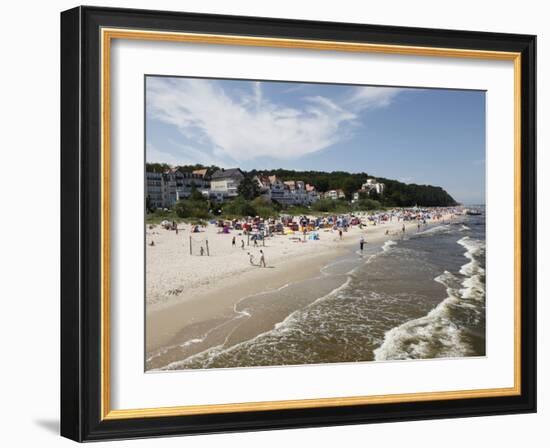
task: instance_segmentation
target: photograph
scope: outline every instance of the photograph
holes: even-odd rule
[[[60,216],[45,223],[60,223],[60,275],[47,276],[59,280],[61,307],[53,307],[62,328],[49,343],[59,346],[58,367],[44,370],[62,376],[52,390],[59,400],[61,436],[78,442],[183,436],[308,428],[369,424],[369,441],[387,443],[385,424],[419,426],[418,440],[425,440],[425,424],[445,438],[459,418],[483,417],[482,433],[506,441],[541,433],[530,423],[512,436],[499,430],[504,414],[539,414],[537,280],[539,198],[537,168],[537,47],[541,26],[515,26],[519,11],[503,12],[488,26],[472,22],[470,9],[430,15],[429,27],[422,27],[423,12],[391,7],[386,18],[339,6],[337,14],[316,16],[294,2],[289,14],[258,14],[252,10],[184,11],[78,6],[60,12],[60,39],[54,40],[60,65],[58,89],[42,89],[58,98],[61,128],[46,120],[48,132],[59,141],[61,158],[43,157],[58,164]],[[14,320],[13,335],[28,326]],[[17,222],[36,227],[36,219]],[[487,9],[475,17],[492,17]]]
[[[145,290],[145,372],[311,365],[318,364],[402,361],[442,358],[486,357],[486,163],[486,91],[482,90],[188,77],[148,74],[144,76],[145,108],[144,212]]]

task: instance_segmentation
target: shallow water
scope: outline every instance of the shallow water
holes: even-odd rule
[[[277,290],[242,299],[235,307],[235,318],[223,324],[227,330],[222,338],[214,338],[214,330],[182,348],[211,339],[212,343],[200,351],[181,358],[162,369],[219,368],[423,358],[481,356],[485,354],[485,216],[472,216],[463,218],[463,223],[444,224],[421,228],[398,239],[387,241],[382,248],[369,247],[362,253],[354,251],[324,267],[316,278],[291,284]]]

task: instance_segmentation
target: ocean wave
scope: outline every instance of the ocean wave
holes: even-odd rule
[[[418,232],[412,235],[415,236],[430,235],[430,234],[447,232],[451,231],[451,226],[447,224],[445,225],[441,225],[433,227],[431,227],[425,230]]]
[[[457,241],[457,244],[461,245],[467,250],[465,255],[467,257],[480,255],[485,249],[485,244],[483,241],[469,237],[470,236],[466,236]]]
[[[456,288],[459,284],[459,279],[447,270],[433,280],[447,286],[447,298],[441,302],[425,316],[407,322],[388,331],[381,346],[373,351],[375,361],[388,360],[396,360],[441,357],[453,357],[464,356],[467,352],[469,347],[464,344],[460,335],[460,330],[451,318],[451,306],[459,302],[458,292]]]
[[[479,274],[483,275],[485,271],[481,266],[477,258],[483,254],[485,249],[485,243],[480,240],[474,239],[468,236],[459,239],[457,243],[462,246],[466,249],[464,256],[470,260],[470,261],[462,266],[459,271],[462,275],[467,276],[471,276]]]
[[[458,357],[466,355],[470,347],[463,343],[460,330],[451,320],[449,314],[449,306],[456,298],[450,297],[442,302],[427,315],[421,318],[413,320],[392,329],[385,336],[384,341],[380,347],[374,350],[374,357],[375,361],[444,357]]]
[[[330,275],[330,269],[342,264],[349,264],[351,260],[347,259],[341,259],[337,260],[327,264],[320,269],[320,273],[323,275]]]
[[[485,297],[484,270],[477,258],[483,255],[485,247],[484,242],[469,237],[465,237],[456,242],[466,249],[464,256],[470,260],[459,269],[460,276],[446,271],[433,280],[445,286],[447,297],[425,316],[407,322],[388,331],[380,347],[374,350],[374,359],[378,361],[385,360],[396,360],[426,358],[461,357],[469,355],[472,350],[470,345],[463,336],[463,329],[455,311],[460,308],[474,314],[468,319],[479,319]]]
[[[203,342],[205,338],[195,338],[184,342],[185,343],[180,344],[180,347],[183,348],[187,347],[191,345]]]
[[[464,288],[460,289],[460,293],[463,298],[468,299],[482,301],[485,299],[485,284],[482,279],[481,275],[474,275],[464,280],[463,284]]]
[[[291,330],[295,323],[301,321],[301,314],[320,302],[337,296],[342,291],[349,286],[353,276],[348,276],[344,283],[327,294],[317,299],[303,309],[295,310],[282,321],[275,324],[273,328],[265,332],[259,334],[252,338],[227,347],[231,334],[228,335],[223,343],[193,355],[185,359],[173,362],[159,369],[160,370],[176,370],[185,368],[191,365],[195,368],[209,368],[216,360],[219,356],[226,355],[248,346],[255,346],[263,338],[272,336],[276,337]]]
[[[375,253],[370,255],[363,264],[359,264],[345,274],[352,277],[357,274],[358,271],[362,269],[364,265],[372,263],[376,258],[385,254],[389,252],[394,245],[398,244],[392,240],[386,240],[381,247],[381,249]],[[356,252],[359,254],[361,252]]]

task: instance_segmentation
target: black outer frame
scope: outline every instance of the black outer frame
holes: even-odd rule
[[[536,412],[536,90],[536,36],[524,35],[324,22],[92,7],[78,7],[61,13],[61,435],[76,441],[153,437],[157,436],[290,428]],[[372,43],[500,51],[521,52],[521,200],[522,206],[521,227],[521,395],[517,396],[318,408],[100,421],[100,291],[100,211],[100,99],[100,27],[114,27],[155,30]]]

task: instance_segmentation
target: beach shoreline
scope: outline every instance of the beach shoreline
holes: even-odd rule
[[[395,221],[374,226],[350,228],[340,239],[337,231],[321,232],[321,241],[308,241],[301,243],[282,236],[277,236],[267,241],[267,245],[256,248],[248,246],[243,250],[237,248],[218,255],[224,264],[221,271],[212,275],[203,284],[199,281],[185,291],[162,302],[148,302],[146,308],[146,357],[147,371],[173,363],[176,352],[188,357],[218,344],[223,344],[247,316],[241,316],[236,308],[243,299],[271,291],[318,276],[323,267],[348,254],[356,247],[358,252],[360,237],[365,238],[369,251],[380,251],[384,242],[402,237],[402,227],[405,223],[406,233],[417,233],[417,223]],[[243,264],[247,253],[252,249],[256,253],[261,249],[266,252],[267,268]],[[448,215],[441,219],[428,222],[428,227],[451,222],[452,216]],[[258,334],[275,324],[267,319],[265,324],[257,326]],[[230,244],[231,235],[216,236],[210,232],[209,236],[214,241],[223,238]],[[163,286],[168,291],[178,286],[173,281]],[[169,231],[160,231],[166,236],[175,236]],[[212,257],[194,257],[201,261]]]

